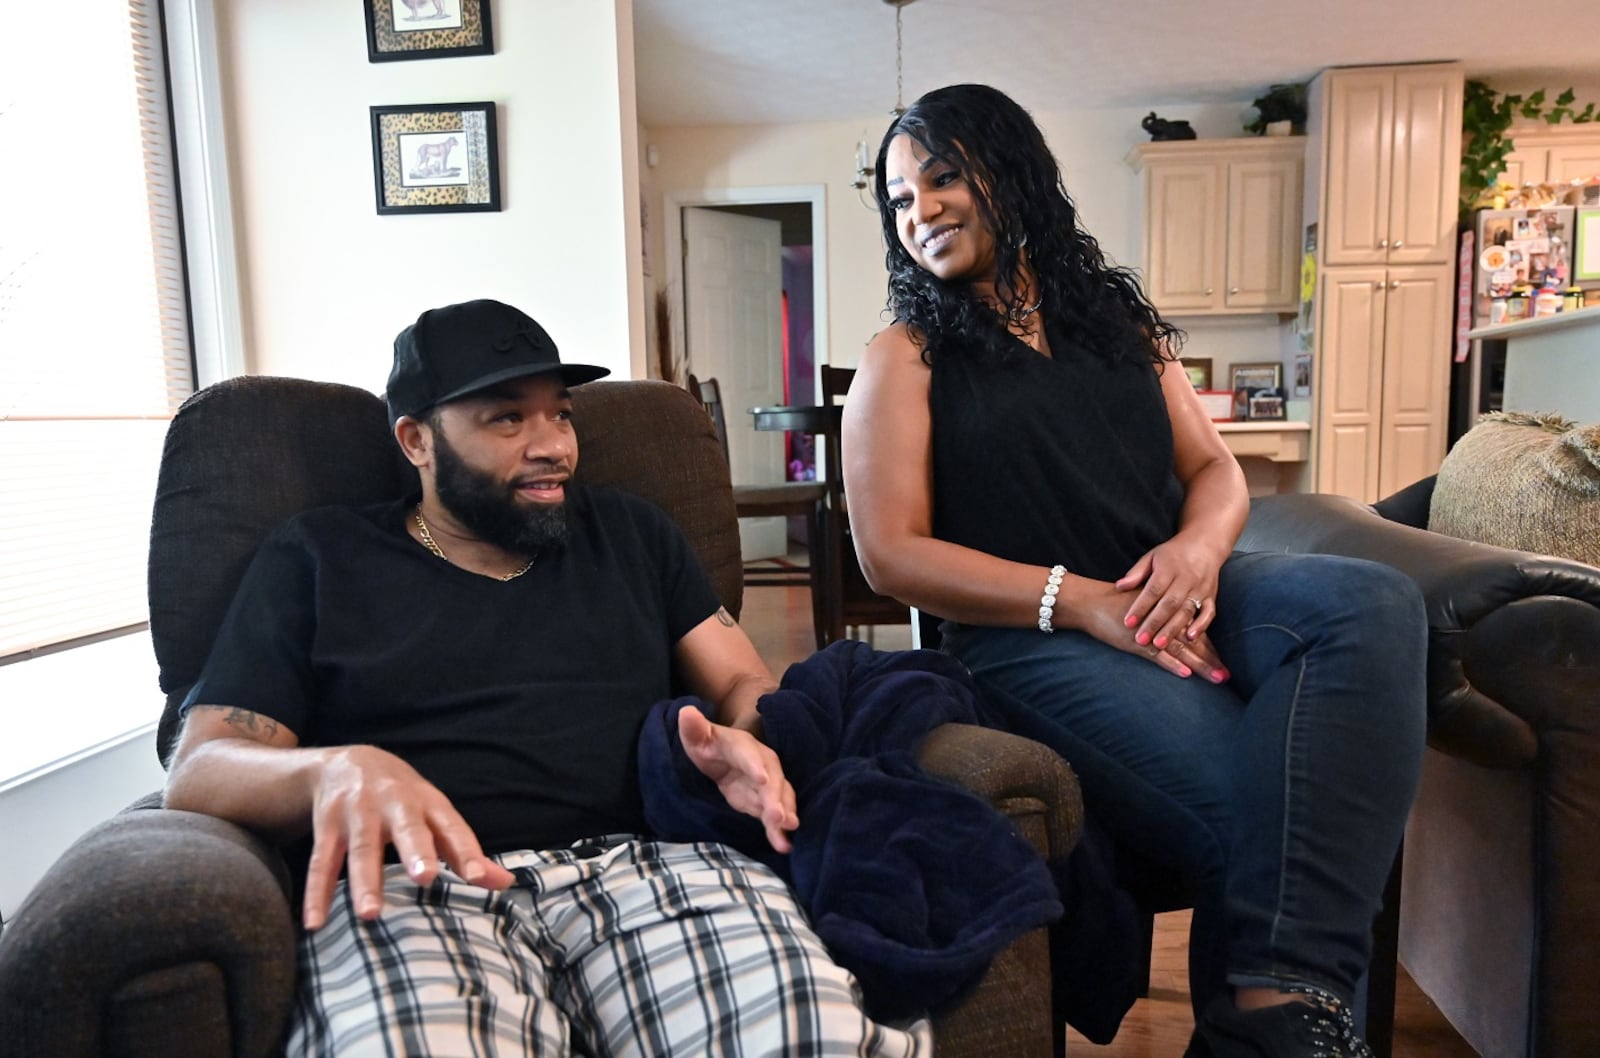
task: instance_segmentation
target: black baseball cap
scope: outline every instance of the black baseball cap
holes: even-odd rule
[[[395,338],[393,366],[387,382],[386,398],[391,425],[403,416],[416,416],[433,407],[510,379],[556,372],[569,387],[607,376],[611,370],[601,366],[561,363],[555,343],[537,322],[516,308],[494,300],[482,299],[427,310]]]

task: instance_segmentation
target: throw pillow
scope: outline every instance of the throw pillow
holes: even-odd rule
[[[1485,415],[1448,453],[1439,470],[1430,506],[1429,529],[1443,534],[1526,551],[1569,558],[1600,567],[1600,423],[1579,426],[1557,415],[1501,412]]]

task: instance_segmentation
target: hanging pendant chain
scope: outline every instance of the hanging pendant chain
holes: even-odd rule
[[[903,104],[903,74],[902,51],[902,20],[903,4],[896,4],[896,78],[897,82],[896,95],[896,102],[893,115],[897,117],[902,116],[905,111]]]

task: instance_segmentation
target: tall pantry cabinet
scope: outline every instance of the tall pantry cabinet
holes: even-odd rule
[[[1317,226],[1318,291],[1314,345],[1313,472],[1316,492],[1343,494],[1369,503],[1436,471],[1445,451],[1454,306],[1456,225],[1464,75],[1457,64],[1330,69],[1313,80],[1310,94],[1305,220]]]

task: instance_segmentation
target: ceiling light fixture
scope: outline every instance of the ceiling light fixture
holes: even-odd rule
[[[903,38],[902,9],[915,0],[882,0],[895,9],[895,34],[896,86],[895,106],[890,113],[897,118],[905,113],[903,101]],[[871,186],[876,172],[867,140],[860,140],[856,146],[856,171],[851,186],[855,188],[867,208],[874,210],[877,206],[861,193]]]

